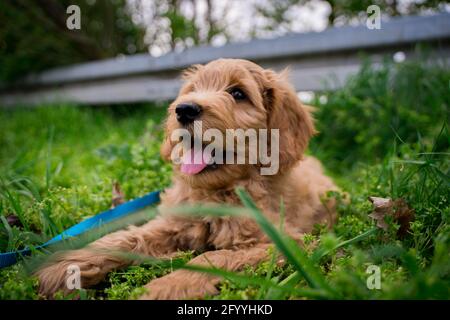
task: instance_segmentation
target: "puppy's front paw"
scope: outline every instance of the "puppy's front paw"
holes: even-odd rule
[[[39,269],[35,273],[39,280],[39,293],[44,296],[50,298],[58,291],[62,291],[66,295],[74,290],[94,285],[101,281],[108,270],[110,270],[105,263],[105,258],[100,254],[86,250],[76,250],[55,254],[47,264]]]
[[[171,300],[194,299],[199,299],[205,297],[205,295],[215,295],[219,293],[215,285],[218,283],[218,279],[204,274],[191,272],[183,270],[179,270],[170,274],[152,281],[145,286],[148,292],[139,298],[142,300]]]
[[[69,265],[60,262],[60,263],[53,264],[40,269],[35,273],[39,280],[39,294],[43,296],[48,298],[52,298],[57,291],[61,291],[65,294],[69,293],[76,288],[76,278],[74,278],[74,282],[71,281],[72,279],[68,277],[73,270]],[[76,277],[76,274],[73,275]]]

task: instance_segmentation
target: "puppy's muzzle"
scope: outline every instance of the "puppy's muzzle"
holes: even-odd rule
[[[200,106],[197,104],[193,103],[189,102],[191,103],[186,103],[178,104],[175,109],[175,111],[177,118],[178,122],[179,122],[184,125],[190,124],[200,116],[202,110]]]

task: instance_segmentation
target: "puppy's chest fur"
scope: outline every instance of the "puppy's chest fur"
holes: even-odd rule
[[[174,178],[173,185],[164,192],[160,209],[163,215],[167,208],[185,204],[225,204],[235,206],[243,206],[234,190],[238,187],[242,187],[247,191],[266,217],[277,227],[280,223],[280,206],[282,202],[284,209],[283,222],[285,232],[292,236],[297,237],[306,232],[310,232],[316,223],[331,222],[334,218],[334,209],[321,199],[326,191],[335,188],[331,180],[323,174],[317,160],[311,158],[307,158],[283,176],[269,177],[256,174],[247,179],[236,182],[232,187],[214,190],[201,189],[195,189],[188,186],[180,179]],[[255,222],[249,218],[235,217],[204,217],[195,219],[206,227],[207,244],[217,249],[222,248],[238,248],[248,246],[255,243],[268,241]]]

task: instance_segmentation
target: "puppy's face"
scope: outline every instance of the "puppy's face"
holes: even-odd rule
[[[295,92],[284,79],[272,71],[263,69],[250,61],[234,59],[220,59],[203,66],[197,65],[187,70],[183,76],[185,83],[181,89],[178,98],[169,106],[166,124],[166,137],[161,149],[162,156],[167,160],[172,161],[174,148],[179,141],[173,141],[173,132],[182,129],[189,132],[192,137],[192,150],[183,149],[181,164],[174,164],[175,173],[193,187],[208,188],[220,188],[232,185],[238,180],[246,179],[260,164],[250,164],[248,149],[245,153],[245,164],[238,164],[225,161],[226,156],[236,159],[235,151],[226,145],[226,129],[256,129],[279,129],[279,163],[280,171],[286,170],[299,160],[314,129],[309,113],[300,103]],[[224,160],[224,164],[212,162],[198,164],[194,166],[185,163],[197,156],[194,151],[194,139],[199,147],[206,152],[206,145],[215,145],[215,152],[220,152]],[[216,133],[220,132],[223,137],[222,141],[203,135],[210,129],[214,129]]]

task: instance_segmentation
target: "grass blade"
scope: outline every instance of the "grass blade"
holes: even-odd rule
[[[287,258],[289,262],[293,264],[296,269],[306,281],[311,288],[320,289],[331,294],[332,292],[331,288],[327,285],[323,276],[316,272],[315,267],[309,259],[304,251],[300,249],[295,241],[287,238],[279,233],[275,228],[264,216],[256,206],[246,191],[241,188],[237,188],[236,192],[245,206],[250,209],[255,219],[262,229],[271,239],[282,254]]]

